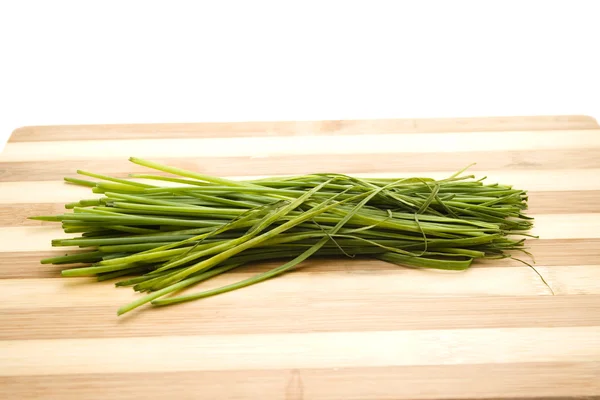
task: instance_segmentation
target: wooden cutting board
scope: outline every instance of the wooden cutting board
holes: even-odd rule
[[[15,131],[0,159],[0,399],[126,399],[149,398],[202,399],[319,399],[514,398],[600,396],[600,127],[588,116],[436,120],[397,120],[25,127]],[[491,181],[510,184],[530,190],[530,214],[536,217],[535,233],[542,238],[529,242],[537,267],[557,294],[553,296],[531,269],[511,260],[478,263],[466,272],[444,272],[403,268],[377,261],[307,261],[295,272],[239,291],[163,309],[145,308],[118,319],[116,309],[136,296],[131,290],[86,279],[59,278],[57,267],[39,265],[39,259],[60,253],[50,247],[50,239],[64,236],[58,225],[27,220],[26,216],[61,212],[64,203],[89,197],[87,189],[64,184],[61,178],[74,175],[77,168],[121,177],[141,169],[126,160],[131,155],[220,176],[256,176],[318,172],[342,172],[355,174],[444,177],[475,161],[472,172]],[[267,266],[259,264],[204,283],[205,288],[241,279]]]

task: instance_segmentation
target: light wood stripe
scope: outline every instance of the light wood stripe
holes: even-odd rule
[[[528,192],[528,214],[539,214],[598,213],[600,212],[600,191],[548,191],[546,192]]]
[[[22,204],[3,204],[0,210],[0,227],[5,226],[21,227],[30,226],[37,226],[46,225],[41,221],[29,220],[28,217],[39,215],[55,215],[71,211],[65,209],[64,203],[24,203]]]
[[[600,230],[597,229],[600,224],[600,214],[566,214],[544,215],[534,215],[530,215],[535,218],[535,224],[530,233],[545,239],[562,239],[585,238],[600,238]]]
[[[60,224],[52,223],[48,223],[43,226],[19,227],[10,227],[0,228],[0,235],[5,239],[0,242],[0,253],[5,252],[18,252],[41,251],[46,251],[52,249],[51,240],[58,238],[66,238],[80,236],[77,234],[65,234],[61,229]]]
[[[552,266],[579,265],[596,265],[600,259],[600,239],[563,239],[553,240],[544,239],[540,240],[528,240],[526,248],[534,254],[537,265]],[[43,265],[39,263],[40,259],[79,252],[56,248],[52,251],[36,252],[0,252],[0,279],[45,278],[55,278],[60,276],[60,271],[65,267],[58,265]],[[398,266],[384,262],[372,261],[357,262],[353,260],[339,259],[320,259],[314,261],[308,260],[303,263],[303,268],[322,272],[335,271],[374,273],[390,270],[397,270]],[[487,267],[501,268],[523,266],[521,262],[511,259],[499,260],[479,260],[473,264],[472,268]],[[274,263],[259,263],[246,266],[231,272],[231,274],[263,272],[277,265]]]
[[[469,172],[507,170],[515,169],[532,172],[543,170],[600,168],[600,149],[592,148],[583,153],[577,149],[532,150],[514,151],[482,151],[474,155],[470,152],[436,153],[404,153],[401,148],[397,153],[339,155],[339,154],[283,156],[255,157],[246,156],[234,157],[217,157],[209,159],[196,157],[186,158],[168,158],[152,159],[157,162],[176,167],[200,172],[210,175],[226,176],[282,174],[302,174],[331,172],[352,174],[359,173],[379,173],[393,171],[405,173],[417,173],[434,172],[442,170],[455,171],[464,167],[467,160],[478,163],[469,169]],[[2,162],[0,157],[0,182],[24,181],[62,180],[66,176],[71,176],[79,169],[84,169],[113,176],[124,177],[131,173],[147,173],[148,169],[129,162],[126,158],[112,160],[108,163],[102,160],[95,160],[45,161],[42,169],[37,162]]]
[[[553,192],[529,192],[528,208],[527,213],[534,214],[564,214],[587,213],[600,213],[600,190],[593,191],[575,191]],[[5,226],[37,226],[46,225],[42,222],[28,219],[28,217],[39,215],[52,215],[70,212],[70,210],[65,210],[64,203],[24,203],[20,204],[4,204],[0,210],[0,227]]]
[[[526,398],[530,400],[553,399],[594,399],[600,390],[600,382],[597,378],[600,365],[596,362],[561,362],[542,363],[526,362],[520,363],[458,365],[405,366],[330,368],[214,371],[107,374],[73,374],[37,376],[0,377],[0,395],[7,398],[14,395],[21,399],[55,399],[55,393],[61,393],[61,399],[73,399],[104,400],[108,398],[130,399],[147,398],[175,398],[183,400],[196,400],[202,395],[223,399],[247,400],[251,399],[320,400],[359,399],[398,399],[402,398],[428,400],[465,398],[493,400]]]
[[[532,235],[538,235],[544,239],[555,239],[600,238],[600,232],[597,228],[600,224],[600,213],[583,214],[530,214],[535,220],[534,228],[530,231]],[[78,234],[65,234],[59,223],[46,222],[41,226],[27,226],[5,227],[0,228],[0,235],[4,238],[0,243],[0,252],[14,252],[47,251],[52,249],[51,244],[51,239],[65,238],[79,236]]]
[[[417,270],[399,267],[380,270],[374,275],[378,261],[352,260],[338,264],[338,270],[321,271],[315,262],[312,268],[306,266],[279,278],[193,304],[213,306],[224,306],[236,304],[245,307],[265,307],[276,298],[279,308],[293,304],[303,304],[317,312],[320,307],[329,306],[331,302],[343,300],[353,302],[360,301],[355,294],[364,293],[364,299],[377,300],[385,299],[389,301],[400,298],[410,302],[410,298],[427,297],[508,296],[550,296],[551,292],[529,267],[473,268],[466,271],[445,272],[422,269]],[[5,303],[4,310],[16,309],[68,307],[74,305],[81,307],[102,306],[113,307],[112,312],[116,312],[116,306],[132,301],[137,296],[131,288],[115,288],[112,282],[97,283],[94,278],[47,278],[43,279],[0,280],[0,299]],[[574,266],[548,266],[536,265],[536,269],[542,274],[558,296],[578,294],[600,295],[600,265]],[[216,277],[189,290],[195,291],[219,287],[251,277],[254,273],[235,273]],[[366,263],[373,263],[370,267],[364,268]],[[272,268],[280,264],[271,263]]]
[[[514,363],[526,358],[530,362],[595,362],[600,356],[600,327],[573,327],[569,328],[515,328],[491,329],[319,333],[212,336],[163,336],[158,347],[154,338],[133,338],[5,341],[0,342],[0,376],[47,375],[59,369],[63,374],[88,373],[121,373],[286,368],[309,368],[317,366],[321,368],[441,365],[483,364],[492,362],[497,364]],[[556,345],[565,337],[571,338],[569,346]],[[136,360],[125,364],[123,360]]]
[[[489,151],[491,147],[496,151],[539,149],[579,149],[584,142],[587,148],[600,148],[600,139],[599,130],[572,130],[570,131],[478,132],[414,134],[365,135],[331,136],[270,137],[186,139],[161,139],[68,141],[60,142],[19,142],[6,144],[1,160],[10,162],[17,161],[84,160],[93,159],[121,159],[133,156],[145,158],[168,157],[234,157],[247,156],[258,157],[313,154],[344,154],[348,155],[363,154],[387,154],[393,149],[407,153],[440,153]]]
[[[597,129],[599,126],[593,117],[579,115],[561,116],[493,117],[476,118],[416,119],[341,120],[307,121],[296,121],[221,123],[143,124],[37,126],[23,127],[15,130],[10,138],[10,142],[35,141],[43,140],[48,141],[111,139],[112,140],[157,138],[169,137],[173,138],[279,136],[316,135],[347,135],[379,133],[410,133],[527,130],[551,130]]]
[[[486,182],[490,184],[495,183],[505,184],[531,192],[552,191],[590,191],[599,190],[600,186],[597,178],[600,174],[600,168],[596,169],[553,170],[530,172],[517,170],[511,171],[481,171],[477,173],[477,177],[487,176]],[[59,181],[0,182],[0,204],[63,203],[77,201],[83,198],[93,198],[98,196],[92,193],[89,188],[68,184],[61,180]],[[442,179],[452,175],[453,171],[441,171],[443,172],[414,173],[394,172],[371,174],[353,174],[359,177],[380,177],[384,178],[391,177],[398,178],[416,176],[430,177],[436,179]],[[267,176],[228,176],[232,179],[259,179]]]
[[[101,196],[92,193],[91,189],[67,183],[63,181],[42,181],[40,182],[0,182],[0,204],[32,204],[41,202],[48,203],[66,203],[76,201],[85,198],[93,198]]]

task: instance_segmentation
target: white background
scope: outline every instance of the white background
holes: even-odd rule
[[[0,4],[0,148],[13,129],[26,125],[63,124],[387,118],[457,117],[568,114],[600,115],[600,90],[599,67],[600,25],[596,1],[450,1],[436,2],[362,1],[302,1],[221,1],[217,2],[149,1],[7,1]]]

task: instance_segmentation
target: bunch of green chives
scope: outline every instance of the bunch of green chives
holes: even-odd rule
[[[52,246],[77,246],[83,250],[69,255],[41,260],[45,264],[76,264],[62,271],[62,276],[96,276],[99,281],[122,277],[116,286],[130,286],[146,295],[118,310],[119,316],[148,302],[157,306],[169,305],[219,294],[254,284],[284,273],[311,256],[371,257],[404,266],[456,270],[467,269],[476,258],[509,258],[512,250],[523,250],[525,233],[532,227],[532,219],[522,214],[527,207],[526,191],[499,184],[486,184],[463,171],[441,180],[425,178],[365,179],[339,174],[318,174],[237,181],[205,175],[131,157],[131,162],[171,175],[135,174],[128,180],[82,171],[76,172],[99,181],[64,178],[68,182],[89,187],[103,197],[83,200],[65,205],[73,212],[51,216],[37,216],[30,219],[61,222],[65,233],[81,233],[80,237],[52,240]],[[276,259],[284,260],[281,266],[233,284],[192,294],[172,296],[177,291],[249,263]]]

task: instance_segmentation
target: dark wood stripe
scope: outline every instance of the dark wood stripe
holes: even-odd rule
[[[371,400],[432,399],[458,400],[463,399],[495,400],[538,399],[596,399],[600,397],[599,362],[582,362],[564,363],[553,362],[549,363],[518,363],[496,364],[368,367],[312,369],[291,369],[171,372],[104,374],[60,374],[45,376],[0,377],[0,398],[37,399],[116,399],[163,398],[192,399],[234,399],[238,400],[263,399],[309,400],[367,399]]]
[[[543,266],[585,265],[597,265],[600,261],[600,239],[567,239],[545,240],[532,239],[527,242],[527,248],[535,257],[536,264]],[[0,279],[18,279],[55,278],[60,277],[60,271],[65,266],[55,265],[43,265],[39,263],[40,259],[74,253],[65,249],[58,249],[54,251],[36,252],[0,252]],[[363,261],[356,263],[346,259],[332,259],[325,263],[318,260],[307,260],[302,265],[303,270],[313,270],[321,272],[330,271],[361,272],[366,270],[373,271],[382,271],[398,269],[395,265],[375,260]],[[507,259],[503,260],[487,260],[474,262],[473,267],[500,267],[522,266],[523,264],[515,260]],[[228,273],[262,272],[275,267],[275,263],[260,263],[234,270]]]
[[[385,300],[375,290],[370,294],[357,295],[333,290],[327,298],[312,299],[300,290],[284,294],[275,299],[261,297],[229,298],[225,295],[165,308],[155,308],[148,306],[141,310],[122,317],[116,317],[116,308],[109,305],[54,307],[50,304],[0,310],[0,340],[95,338],[179,335],[209,335],[364,331],[511,328],[569,327],[600,325],[600,295],[460,297],[433,298],[397,295],[391,296],[387,290]],[[277,307],[269,307],[272,301],[277,301]]]
[[[449,171],[457,171],[474,161],[478,164],[468,170],[473,172],[502,170],[507,171],[513,169],[531,171],[537,170],[560,169],[600,168],[600,149],[591,149],[541,150],[531,151],[432,153],[402,153],[400,148],[397,153],[344,155],[334,154],[326,155],[277,156],[260,158],[244,157],[190,158],[173,158],[153,159],[153,161],[210,175],[221,176],[237,176],[324,173],[386,173],[395,171],[399,173]],[[89,160],[84,163],[78,160],[64,161],[45,161],[41,169],[39,162],[0,162],[0,182],[61,180],[67,176],[75,176],[78,169],[83,169],[97,173],[119,177],[125,177],[132,173],[155,173],[150,169],[133,164],[126,159],[115,160]]]
[[[310,121],[242,122],[231,123],[227,122],[203,123],[86,125],[40,126],[22,127],[14,131],[10,139],[11,142],[38,141],[113,139],[132,139],[163,138],[167,136],[173,138],[224,137],[273,136],[366,134],[448,132],[527,130],[594,129],[598,128],[597,122],[592,117],[577,115],[564,116],[489,117],[481,118],[423,119],[336,120]]]

